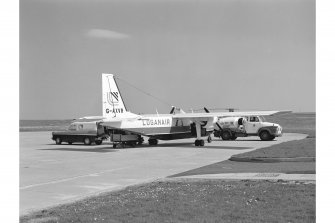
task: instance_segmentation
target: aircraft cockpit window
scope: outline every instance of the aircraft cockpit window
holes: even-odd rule
[[[79,130],[83,129],[83,125],[81,124],[79,125],[78,126],[78,130]]]

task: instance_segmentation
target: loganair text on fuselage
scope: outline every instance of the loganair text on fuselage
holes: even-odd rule
[[[171,118],[164,117],[166,118],[150,118],[142,120],[140,121],[142,121],[142,125],[145,126],[170,126],[171,124]]]

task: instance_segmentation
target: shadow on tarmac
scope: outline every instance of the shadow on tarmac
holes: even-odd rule
[[[229,146],[211,145],[210,143],[206,143],[205,146],[201,147],[195,146],[194,143],[166,143],[164,144],[159,144],[154,146],[146,145],[136,146],[138,147],[145,148],[159,148],[172,147],[185,148],[204,149],[222,149],[237,150],[241,150],[250,149],[253,147],[233,147]],[[136,147],[132,147],[135,148],[137,148]]]
[[[237,139],[235,140],[228,140],[224,142],[234,142],[234,141],[238,142],[242,142],[255,141],[260,142],[263,140],[259,139],[239,139],[241,140]],[[220,141],[224,141],[222,140],[212,140],[217,142]],[[273,140],[269,140],[272,141],[278,141],[275,139]]]
[[[192,143],[164,143],[166,144],[150,145],[147,144],[137,145],[133,147],[129,146],[122,147],[120,145],[115,148],[112,147],[112,145],[105,145],[99,146],[95,145],[89,146],[82,144],[75,144],[69,145],[72,147],[64,147],[66,146],[70,146],[66,144],[56,145],[60,147],[54,148],[40,149],[38,150],[59,151],[66,151],[87,152],[97,152],[102,153],[115,152],[119,150],[133,149],[140,148],[162,148],[173,147],[184,148],[205,149],[217,149],[238,150],[244,150],[253,148],[251,147],[238,147],[228,146],[212,145],[208,143],[206,143],[204,147],[198,147],[196,146]],[[57,146],[54,144],[46,144],[48,145],[52,145]]]
[[[106,147],[98,147],[90,148],[86,146],[84,147],[86,148],[70,148],[66,147],[54,148],[43,149],[39,149],[37,150],[54,151],[60,151],[83,152],[89,152],[102,153],[117,152],[118,150],[119,149],[114,149],[110,146]]]

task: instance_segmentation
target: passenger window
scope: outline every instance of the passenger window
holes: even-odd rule
[[[258,117],[253,117],[255,118],[255,122],[259,122],[259,121]]]

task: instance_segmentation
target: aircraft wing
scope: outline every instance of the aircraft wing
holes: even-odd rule
[[[173,116],[174,118],[187,119],[198,119],[216,117],[227,117],[246,116],[250,116],[254,115],[263,116],[269,116],[277,114],[282,114],[289,113],[292,111],[245,111],[241,112],[221,112],[201,113],[186,113],[174,114]]]

